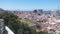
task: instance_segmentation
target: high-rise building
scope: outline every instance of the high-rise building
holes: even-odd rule
[[[51,16],[56,17],[57,15],[57,10],[51,10]]]

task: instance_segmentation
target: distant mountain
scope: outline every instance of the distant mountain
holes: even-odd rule
[[[49,14],[52,12],[50,11],[43,11],[44,13]]]
[[[0,8],[0,14],[5,12],[4,11],[4,10]]]

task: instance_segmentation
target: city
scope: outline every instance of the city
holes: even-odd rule
[[[60,34],[60,0],[0,0],[0,34]]]

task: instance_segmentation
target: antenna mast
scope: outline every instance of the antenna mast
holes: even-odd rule
[[[57,6],[58,4],[58,12],[59,10],[59,0],[56,1],[58,1]]]

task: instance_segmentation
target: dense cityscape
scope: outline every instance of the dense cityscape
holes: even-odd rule
[[[60,0],[0,0],[0,34],[60,34]]]
[[[36,30],[36,32],[45,31],[49,33],[59,34],[60,32],[60,15],[58,14],[60,14],[59,10],[51,10],[46,12],[41,9],[37,10],[36,10],[29,12],[19,12],[21,13],[17,12],[16,15],[23,20],[27,19],[31,21],[32,21],[33,25],[34,23],[33,27],[34,25],[37,29]],[[31,24],[31,26],[32,26],[32,25]]]
[[[43,34],[43,33],[40,32],[46,32],[44,34],[46,33],[46,34],[60,34],[60,10],[48,10],[48,11],[44,11],[43,9],[37,9],[32,11],[9,11],[9,10],[4,10],[0,8],[0,23],[2,21],[2,19],[4,19],[4,23],[1,23],[1,24],[4,24],[5,23],[5,28],[6,30],[3,29],[1,30],[1,28],[0,28],[1,31],[6,31],[7,30],[8,31],[8,29],[7,28],[9,28],[10,30],[13,31],[14,34]],[[2,27],[3,25],[1,25],[2,28],[4,28],[4,27]],[[32,31],[30,31],[32,29]],[[19,17],[17,18],[17,17]],[[23,28],[21,29],[21,28]],[[23,32],[24,31],[24,33]],[[31,32],[29,33],[29,32]],[[15,16],[14,15],[15,15]],[[18,20],[18,21],[17,20]],[[19,24],[20,23],[20,24]],[[19,30],[20,29],[20,30]],[[23,30],[22,29],[23,29]],[[25,29],[25,30],[24,30]],[[28,31],[28,32],[27,32]],[[6,32],[7,33],[7,32]],[[9,33],[9,32],[8,32]],[[25,32],[26,32],[26,33]],[[33,33],[34,32],[34,33]]]

